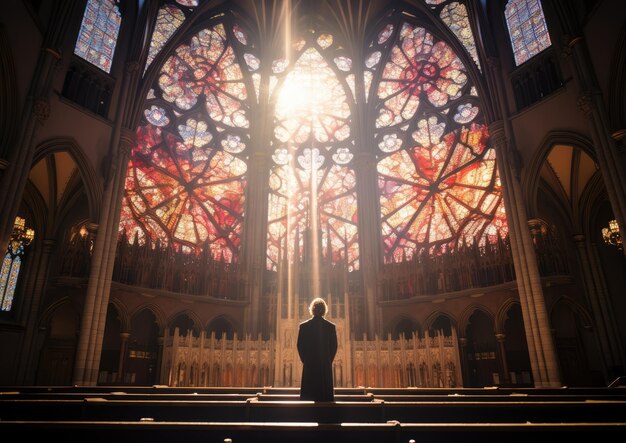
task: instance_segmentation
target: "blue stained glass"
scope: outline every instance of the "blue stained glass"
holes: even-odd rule
[[[98,67],[109,74],[121,23],[121,15],[116,5],[114,0],[88,0],[76,45],[74,51],[75,54]]]
[[[518,66],[531,58],[550,46],[551,42],[542,8],[539,0],[510,0],[507,4],[505,10],[505,16],[515,60],[516,66]]]

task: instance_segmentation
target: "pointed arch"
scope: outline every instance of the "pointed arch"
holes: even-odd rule
[[[385,330],[391,335],[392,339],[396,340],[402,335],[404,335],[406,339],[412,338],[412,335],[421,336],[423,332],[420,324],[413,316],[406,314],[402,314],[397,316],[388,323],[388,326]],[[386,337],[380,337],[384,339]]]
[[[593,322],[591,314],[587,310],[584,306],[575,300],[570,297],[564,295],[555,300],[555,301],[550,308],[549,312],[551,317],[552,315],[559,306],[565,306],[570,311],[574,313],[585,329],[589,329],[593,328]]]
[[[499,307],[494,320],[495,326],[495,333],[503,333],[505,328],[505,324],[508,318],[508,314],[511,308],[516,305],[520,306],[519,299],[513,297],[509,297]]]
[[[129,314],[128,308],[121,299],[115,296],[111,296],[109,300],[109,305],[115,308],[115,309],[118,314],[119,319],[121,324],[121,330],[124,332],[129,331],[130,327],[130,321],[131,317]]]
[[[438,310],[433,312],[426,318],[425,322],[425,330],[429,330],[433,329],[435,323],[441,318],[445,318],[449,323],[452,330],[457,329],[457,323],[455,318],[450,313],[443,310]]]
[[[240,326],[232,316],[225,314],[219,314],[210,319],[207,323],[205,329],[210,337],[212,332],[216,332],[216,339],[221,339],[222,335],[220,333],[226,333],[228,339],[232,339],[234,334],[237,333],[238,336],[241,337],[241,331]]]
[[[526,201],[525,203],[531,213],[537,213],[537,193],[541,176],[542,165],[547,161],[548,157],[554,146],[561,145],[568,145],[581,150],[590,157],[595,160],[595,155],[592,141],[587,137],[581,134],[569,131],[550,131],[543,139],[540,143],[528,165],[521,179],[521,183]]]
[[[36,148],[33,159],[33,166],[46,157],[55,153],[66,151],[75,163],[86,195],[89,207],[89,216],[92,221],[99,220],[101,208],[103,189],[99,174],[97,174],[86,154],[87,150],[78,144],[74,138],[68,137],[59,137],[46,140],[40,143]]]
[[[192,323],[192,330],[193,334],[197,336],[200,333],[201,329],[202,322],[196,312],[195,312],[190,309],[183,309],[185,310],[178,311],[170,315],[166,322],[167,328],[169,328],[171,335],[174,331],[174,328],[170,326],[179,319],[183,317],[187,317]],[[182,334],[186,334],[188,332],[180,330],[179,332]]]
[[[467,328],[469,324],[469,319],[476,311],[480,311],[484,314],[495,323],[495,317],[493,313],[485,306],[477,303],[473,303],[464,309],[459,318],[458,324],[458,328],[459,336],[464,336]]]
[[[143,311],[146,310],[153,314],[155,318],[157,325],[159,329],[159,334],[162,335],[167,325],[165,313],[159,305],[155,303],[150,303],[141,305],[132,310],[129,315],[130,321],[138,315]]]

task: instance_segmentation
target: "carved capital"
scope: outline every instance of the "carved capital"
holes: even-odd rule
[[[572,36],[566,36],[563,40],[564,44],[562,46],[562,58],[567,59],[572,56],[573,56],[574,52],[574,47],[579,43],[583,41],[583,38],[580,36],[570,37]]]
[[[579,96],[577,101],[577,105],[580,112],[587,118],[591,118],[592,113],[593,109],[593,102],[592,95],[590,92],[586,92]]]
[[[487,65],[490,69],[495,70],[499,70],[500,68],[500,62],[499,58],[492,56],[488,56],[486,59]]]
[[[491,122],[488,127],[489,131],[489,135],[491,139],[497,147],[501,147],[505,146],[507,141],[505,132],[504,128],[504,124],[502,120]]]
[[[132,73],[140,70],[141,67],[138,61],[128,61],[126,65],[126,70],[128,73]]]
[[[59,49],[52,48],[48,47],[47,47],[43,49],[43,51],[52,55],[57,61],[61,60],[62,56],[62,55]]]
[[[49,117],[50,113],[50,106],[49,102],[46,98],[40,97],[34,101],[32,110],[33,114],[38,122],[42,123],[46,121]]]
[[[120,137],[119,150],[121,154],[127,157],[130,156],[131,151],[132,147],[136,144],[136,133],[129,129],[123,129],[121,132]]]
[[[532,234],[538,234],[541,232],[542,222],[540,219],[533,218],[528,220],[527,223]]]

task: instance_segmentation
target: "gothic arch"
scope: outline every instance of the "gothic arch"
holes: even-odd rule
[[[128,309],[125,305],[118,297],[112,296],[109,300],[109,305],[112,305],[116,310],[118,314],[121,325],[122,332],[130,331],[130,321],[131,317],[129,314]]]
[[[219,314],[210,319],[207,323],[204,329],[210,337],[211,331],[211,326],[216,325],[222,327],[226,325],[231,329],[233,334],[237,334],[240,338],[241,330],[238,324],[234,318],[229,315],[225,314]],[[219,339],[222,337],[216,334],[216,338]],[[229,335],[227,332],[227,338]]]
[[[525,204],[528,209],[529,215],[538,213],[537,196],[541,178],[541,170],[549,155],[555,145],[567,145],[571,146],[575,149],[581,150],[595,160],[593,144],[588,138],[581,134],[568,131],[552,131],[546,135],[526,168],[521,183],[526,200]]]
[[[165,319],[167,319],[162,309],[157,305],[153,303],[148,303],[150,304],[141,305],[137,307],[130,313],[129,318],[131,322],[133,318],[139,314],[144,310],[150,311],[155,317],[157,325],[158,325],[159,333],[161,336],[167,324]]]
[[[169,328],[172,323],[173,322],[182,316],[185,316],[190,319],[193,323],[192,331],[194,335],[197,335],[201,329],[201,325],[202,323],[197,314],[193,311],[189,309],[178,311],[168,317],[166,321],[166,326]],[[187,331],[179,331],[180,334],[183,335],[187,333]],[[173,334],[173,328],[170,328],[170,334]]]
[[[549,310],[549,315],[551,317],[556,308],[560,305],[564,305],[572,312],[573,312],[580,321],[582,326],[587,329],[593,328],[593,323],[592,318],[586,308],[579,303],[568,296],[562,295],[553,303]]]
[[[469,324],[469,320],[472,315],[476,311],[480,311],[495,322],[495,317],[492,312],[483,305],[475,304],[471,304],[465,308],[459,318],[458,325],[458,332],[459,336],[465,336],[465,331]]]
[[[80,309],[69,296],[65,296],[50,304],[41,314],[39,321],[39,328],[47,328],[55,313],[58,309],[66,305],[68,305],[76,311],[77,317],[77,325],[80,325]]]
[[[430,330],[435,322],[436,322],[438,318],[443,317],[447,318],[449,321],[452,329],[457,329],[457,320],[449,313],[442,310],[437,310],[428,315],[428,316],[424,322],[425,326],[425,330]]]
[[[89,216],[92,221],[99,220],[101,208],[103,190],[101,183],[98,179],[100,176],[93,167],[85,154],[86,150],[79,145],[73,138],[65,137],[60,137],[47,140],[40,143],[36,148],[33,159],[32,167],[47,156],[57,152],[66,151],[71,157],[76,164],[87,200],[89,205]]]
[[[494,319],[495,333],[504,333],[505,325],[509,311],[513,305],[520,305],[519,300],[513,297],[510,297],[502,304],[498,310]]]
[[[389,321],[388,326],[385,330],[387,334],[391,334],[392,339],[398,339],[400,336],[400,334],[404,334],[407,339],[411,337],[414,332],[418,337],[423,333],[422,328],[419,322],[411,316],[406,314],[401,314],[394,318],[393,320]],[[408,332],[412,332],[409,334]]]

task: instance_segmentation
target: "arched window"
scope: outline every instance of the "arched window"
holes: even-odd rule
[[[452,47],[421,26],[407,21],[400,16],[399,20],[390,22],[382,28],[366,60],[371,79],[380,78],[371,90],[377,111],[375,121],[375,139],[379,149],[378,175],[379,179],[382,236],[383,235],[385,262],[400,261],[422,251],[434,254],[453,249],[465,243],[484,242],[486,237],[493,241],[499,234],[506,234],[506,223],[499,178],[497,173],[494,150],[487,147],[488,135],[476,87],[472,83],[466,67]]]
[[[75,46],[74,53],[80,57],[108,73],[110,72],[121,22],[121,14],[119,10],[117,0],[88,0],[77,41]]]
[[[34,238],[35,233],[33,229],[25,228],[25,219],[20,217],[16,217],[13,230],[9,244],[0,269],[0,312],[8,312],[12,310],[15,293],[19,275],[26,246],[30,244]]]
[[[545,49],[551,46],[551,41],[540,0],[509,0],[506,5],[505,10],[505,16],[514,55],[516,66],[520,65]]]
[[[248,98],[253,87],[240,66],[234,46],[244,46],[247,41],[243,30],[224,19],[191,35],[165,62],[155,83],[148,94],[142,122],[137,131],[137,143],[132,150],[128,171],[119,229],[131,238],[137,237],[140,243],[167,245],[178,251],[210,254],[226,262],[236,262],[238,257],[243,213],[247,166],[244,155],[249,142]]]
[[[273,72],[277,84],[274,94],[276,98],[274,134],[268,217],[268,250],[267,267],[274,270],[284,258],[289,262],[310,260],[315,265],[322,256],[333,263],[343,259],[352,271],[359,266],[357,237],[355,175],[351,165],[354,155],[350,105],[354,83],[352,61],[335,41],[334,35],[312,31],[293,43],[292,64],[287,58],[273,63]]]

